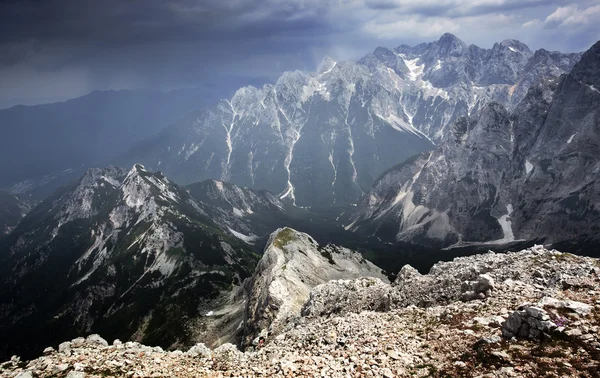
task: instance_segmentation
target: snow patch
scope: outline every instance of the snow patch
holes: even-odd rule
[[[528,161],[526,161],[525,164],[526,173],[528,174],[532,171],[533,167],[533,165]]]
[[[319,76],[323,76],[330,72],[336,67],[337,63],[338,62],[333,62],[332,66],[328,69],[325,71],[319,74],[321,75]]]
[[[518,53],[519,51],[514,48],[510,46],[508,46],[508,49],[512,51],[513,52]]]
[[[387,122],[392,127],[398,131],[408,133],[416,136],[422,138],[429,139],[428,137],[409,124],[401,118],[396,115],[391,113],[386,118],[378,114],[374,114],[381,119]]]
[[[596,92],[600,93],[600,90],[596,88],[592,85],[587,85],[591,90]]]
[[[575,137],[577,133],[575,133],[572,135],[571,136],[567,141],[567,144],[570,144],[572,142],[574,137]]]
[[[415,81],[421,77],[422,77],[424,69],[424,64],[418,65],[417,64],[417,63],[420,58],[418,58],[411,60],[407,60],[403,58],[402,58],[406,66],[408,67],[409,71],[408,76],[409,80],[414,81]]]
[[[332,167],[334,175],[334,178],[331,184],[334,188],[337,177],[337,172],[333,159],[333,153],[334,152],[330,151],[329,156],[329,161]]]
[[[513,207],[510,203],[507,207],[507,213],[499,218],[498,217],[498,221],[503,231],[504,235],[503,239],[502,239],[497,242],[511,242],[515,240],[510,219],[510,216],[513,211]]]
[[[187,161],[194,153],[198,151],[200,145],[192,144],[191,148],[185,153],[185,155],[184,159]]]
[[[248,244],[253,244],[254,242],[258,237],[258,236],[252,234],[248,235],[243,234],[236,231],[230,228],[227,229],[231,232],[232,236],[233,235],[237,238],[247,243]]]

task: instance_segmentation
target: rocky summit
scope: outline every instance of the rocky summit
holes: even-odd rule
[[[403,267],[392,284],[377,276],[328,281],[316,286],[304,294],[293,297],[294,304],[305,297],[301,309],[295,306],[288,327],[266,327],[259,342],[246,346],[244,351],[231,344],[224,344],[214,349],[198,344],[186,350],[166,350],[133,342],[108,342],[98,335],[82,337],[47,347],[41,357],[26,362],[15,356],[0,365],[0,377],[93,377],[116,376],[139,377],[243,377],[267,376],[322,377],[441,377],[454,376],[479,377],[598,377],[600,363],[600,260],[533,246],[525,250],[503,254],[489,253],[439,262],[424,276],[410,266]],[[315,244],[309,236],[289,230],[282,230],[272,236],[271,248],[260,263],[254,281],[267,275],[270,284],[257,291],[263,296],[253,296],[249,303],[266,303],[264,294],[276,295],[295,281],[294,262],[285,259],[287,254],[302,254],[303,249]],[[277,304],[273,301],[265,306],[250,306],[256,316],[245,321],[276,324],[277,317],[270,316],[271,311],[286,307],[285,294]],[[336,254],[326,252],[312,264],[328,264],[333,259],[331,271],[336,269]],[[304,259],[317,258],[310,253]]]

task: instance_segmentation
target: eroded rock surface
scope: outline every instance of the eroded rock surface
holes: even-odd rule
[[[332,280],[356,278],[366,276],[387,281],[380,268],[365,260],[360,254],[344,248],[333,246],[321,246],[309,235],[287,228],[276,230],[271,236],[263,256],[256,269],[251,281],[248,297],[247,316],[247,333],[244,341],[248,343],[256,337],[279,333],[299,316],[302,306],[309,298],[309,294],[314,287]]]
[[[546,376],[595,378],[600,367],[600,260],[550,250],[538,246],[519,252],[503,254],[488,253],[436,264],[428,274],[422,275],[409,267],[403,268],[393,286],[375,277],[331,281],[313,288],[303,308],[304,315],[287,324],[282,332],[266,339],[265,343],[242,352],[230,343],[211,350],[201,343],[186,351],[168,351],[132,342],[116,341],[107,346],[96,336],[70,340],[70,354],[61,346],[49,348],[46,355],[31,361],[22,361],[16,356],[0,365],[0,377],[89,377],[118,376],[139,377],[158,376],[191,377],[245,376],[256,377],[366,377],[438,377],[446,376],[485,377],[529,377]],[[308,235],[289,233],[300,240],[294,241],[295,249],[277,247],[273,255],[296,253],[321,261],[307,251],[314,244]],[[486,295],[463,301],[464,287],[474,289]],[[263,269],[263,274],[282,280],[285,275],[275,276]],[[277,311],[270,313],[277,324]],[[386,302],[389,307],[377,307]]]

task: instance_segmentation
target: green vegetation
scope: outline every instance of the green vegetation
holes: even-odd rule
[[[273,242],[273,243],[277,248],[282,249],[290,242],[296,240],[296,237],[294,231],[288,228],[284,229],[278,233]]]

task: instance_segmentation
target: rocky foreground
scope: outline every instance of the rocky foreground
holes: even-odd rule
[[[121,343],[118,339],[111,345],[97,335],[77,339],[46,349],[43,356],[31,361],[21,361],[17,356],[0,365],[0,377],[100,377],[113,376],[146,377],[288,376],[301,377],[402,377],[406,376],[527,377],[599,377],[600,368],[600,260],[575,256],[537,246],[520,252],[504,254],[489,253],[436,264],[426,276],[405,265],[392,285],[377,277],[331,281],[313,288],[297,316],[280,332],[263,332],[266,337],[264,345],[257,341],[243,353],[230,343],[212,350],[199,343],[187,351],[166,351],[132,342]]]

